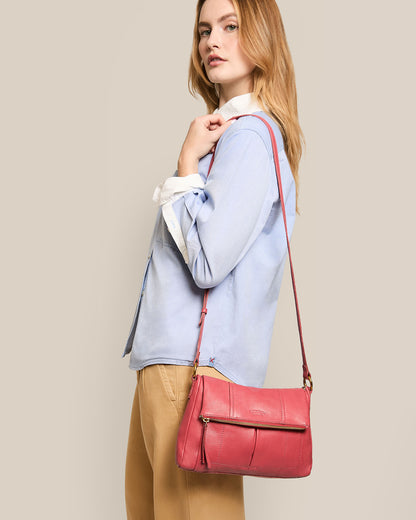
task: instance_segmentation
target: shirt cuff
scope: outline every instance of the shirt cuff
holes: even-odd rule
[[[161,182],[155,189],[153,195],[153,201],[162,206],[162,214],[169,231],[184,259],[185,263],[188,264],[189,260],[188,252],[180,225],[172,206],[173,202],[194,189],[199,188],[204,188],[204,183],[198,172],[184,177],[172,176]]]
[[[168,202],[162,205],[162,214],[168,229],[177,246],[183,257],[186,264],[189,262],[189,257],[188,252],[182,231],[178,220],[172,206],[172,202],[168,200]]]
[[[170,177],[158,184],[154,191],[152,199],[158,204],[162,205],[169,201],[175,200],[187,192],[195,188],[204,188],[204,183],[198,172],[184,177],[178,177],[174,176]]]

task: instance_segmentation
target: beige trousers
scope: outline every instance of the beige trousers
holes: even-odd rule
[[[154,364],[137,371],[137,380],[132,407],[125,470],[125,495],[127,515],[127,520],[244,520],[243,475],[205,474],[183,470],[177,467],[175,459],[176,441],[179,425],[187,403],[187,398],[192,380],[193,367],[162,364]],[[230,381],[214,367],[198,367],[198,374],[211,376]]]

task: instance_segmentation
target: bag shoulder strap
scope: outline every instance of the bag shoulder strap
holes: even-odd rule
[[[260,119],[267,125],[271,139],[277,180],[285,230],[290,267],[291,276],[296,312],[303,364],[302,363],[303,373],[303,385],[312,391],[313,385],[310,371],[309,370],[306,358],[301,322],[295,279],[288,232],[285,205],[284,201],[280,169],[276,140],[272,129],[269,123],[262,117],[255,114],[241,114],[243,115],[234,116],[229,119],[230,120],[249,115]],[[193,380],[196,376],[196,371],[199,364],[199,356],[205,318],[207,311],[207,302],[209,289],[205,289],[200,321],[199,324],[200,329],[196,355],[194,361],[194,367]],[[215,148],[210,162],[207,178],[214,160],[215,152]]]

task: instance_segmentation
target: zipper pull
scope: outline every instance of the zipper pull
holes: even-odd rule
[[[205,436],[208,425],[208,424],[210,421],[209,419],[202,416],[200,416],[200,417],[204,423],[204,427],[203,432],[201,446],[201,463],[204,464],[206,463],[205,450]]]

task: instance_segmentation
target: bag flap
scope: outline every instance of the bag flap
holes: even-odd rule
[[[310,393],[308,389],[302,388],[291,388],[283,389],[248,387],[216,378],[203,375],[203,390],[201,416],[208,419],[215,421],[267,428],[277,428],[303,430],[310,427]]]

